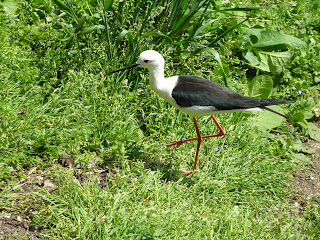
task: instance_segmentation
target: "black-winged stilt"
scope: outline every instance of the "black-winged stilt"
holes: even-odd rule
[[[161,54],[153,50],[148,50],[141,53],[136,63],[110,73],[115,73],[129,68],[138,67],[148,68],[150,76],[149,81],[152,89],[161,97],[178,109],[192,116],[195,128],[197,133],[197,137],[188,139],[183,139],[171,142],[166,146],[175,146],[171,149],[175,149],[183,143],[190,141],[197,140],[198,142],[194,165],[192,171],[179,170],[188,174],[188,178],[192,175],[197,166],[199,151],[202,139],[226,135],[224,131],[216,119],[213,115],[214,114],[242,111],[260,111],[265,109],[277,114],[286,118],[287,117],[265,106],[292,103],[293,101],[274,99],[257,99],[244,96],[229,89],[219,84],[200,77],[182,75],[164,78],[164,69],[165,61]],[[211,116],[219,130],[219,133],[205,136],[201,136],[195,116],[204,116],[206,115]]]

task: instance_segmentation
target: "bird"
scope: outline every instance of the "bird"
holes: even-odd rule
[[[189,141],[197,141],[197,148],[194,162],[192,170],[188,171],[179,169],[189,177],[193,175],[197,167],[199,152],[201,144],[203,139],[221,136],[225,136],[225,132],[218,122],[214,115],[224,113],[244,111],[258,111],[267,110],[286,118],[286,116],[267,107],[273,105],[293,103],[295,101],[276,99],[260,99],[248,97],[238,93],[224,86],[212,81],[201,77],[189,75],[179,75],[165,78],[164,71],[165,61],[162,55],[158,52],[154,50],[146,50],[141,53],[135,63],[109,73],[110,74],[116,73],[128,69],[136,67],[140,67],[148,69],[149,73],[149,82],[151,87],[155,93],[179,110],[187,114],[192,116],[197,135],[197,137],[169,142],[166,146],[170,146],[172,150]],[[210,116],[219,130],[219,133],[203,136],[201,136],[196,118],[198,116]]]

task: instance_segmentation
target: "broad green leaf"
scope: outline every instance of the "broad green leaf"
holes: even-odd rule
[[[256,48],[260,48],[266,50],[273,50],[277,47],[281,47],[282,45],[294,47],[293,48],[305,47],[305,43],[301,40],[293,36],[288,35],[275,31],[269,30],[265,30],[267,31],[261,31],[261,36],[258,42],[252,45],[252,47]]]
[[[279,73],[278,74],[282,71],[282,67],[291,60],[293,54],[291,51],[281,52],[275,52],[257,51],[253,51],[249,50],[245,52],[244,52],[243,56],[252,66],[267,72],[275,73]]]
[[[295,139],[295,141],[293,143],[291,147],[294,152],[301,152],[303,148],[303,145],[301,140],[299,139]]]
[[[303,147],[300,152],[304,153],[305,154],[311,154],[309,155],[316,153],[316,149],[309,147],[303,146]]]
[[[287,49],[288,46],[293,47],[291,48],[305,47],[306,43],[301,40],[293,36],[287,35],[280,32],[270,30],[266,30],[263,28],[256,27],[252,28],[248,28],[244,27],[242,29],[244,33],[250,36],[251,42],[252,43],[251,47],[256,48],[267,51],[272,51],[278,49]]]
[[[117,41],[121,42],[124,38],[129,32],[128,30],[123,30],[119,35],[117,39]]]
[[[252,120],[254,126],[255,124],[260,131],[265,131],[276,128],[282,125],[282,124],[285,119],[282,117],[269,111],[265,110],[263,112],[259,112],[257,115],[257,117]],[[269,108],[281,113],[283,112],[283,109],[281,107],[277,106],[269,106]]]
[[[308,97],[305,101],[305,107],[303,111],[304,115],[305,120],[306,119],[310,119],[314,117],[315,113],[314,109],[316,105],[316,102],[315,102],[313,97]]]
[[[250,28],[243,27],[241,28],[243,32],[244,33],[250,36],[251,42],[252,43],[257,43],[261,37],[261,29],[264,29],[262,28],[256,28],[258,27]]]
[[[280,32],[270,30],[266,30],[258,27],[250,28],[242,27],[243,33],[250,37],[245,45],[247,49],[243,54],[244,57],[252,66],[267,72],[278,74],[282,72],[282,68],[290,61],[293,55],[292,51],[285,51],[277,52],[274,50],[286,50],[290,47],[293,48],[304,47],[305,43],[301,40],[293,36],[287,35]]]
[[[271,91],[273,87],[273,80],[271,76],[265,75],[261,75],[257,76],[250,81],[248,85],[249,91],[249,96],[256,98],[268,98],[270,95]]]
[[[260,67],[261,70],[266,69],[266,71],[275,73],[279,73],[282,71],[282,67],[292,59],[293,53],[289,51],[283,52],[271,52],[259,51],[258,54],[261,60]]]
[[[308,124],[308,130],[310,138],[319,142],[320,142],[320,128],[315,125],[314,123],[310,122],[306,123]]]
[[[304,154],[300,153],[291,153],[291,154],[293,158],[293,162],[294,162],[301,165],[308,165],[312,166],[313,164],[310,158]]]
[[[295,113],[292,118],[292,121],[295,122],[295,123],[300,125],[305,128],[308,128],[307,121],[305,120],[305,116],[303,112],[300,111],[300,112]]]
[[[248,61],[251,66],[255,67],[259,66],[260,62],[258,57],[253,51],[249,50],[247,52],[246,50],[243,54],[243,57]]]
[[[303,144],[301,140],[299,139],[295,139],[294,143],[293,143],[292,147],[291,147],[294,152],[298,152],[306,154],[312,154],[316,153],[316,150],[313,148],[306,146],[308,145]]]

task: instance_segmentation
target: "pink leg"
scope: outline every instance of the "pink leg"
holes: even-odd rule
[[[181,145],[182,145],[182,143],[195,140],[198,140],[197,150],[196,153],[194,165],[192,171],[179,170],[189,175],[186,177],[190,177],[193,175],[193,171],[196,170],[199,152],[202,140],[202,139],[207,138],[221,136],[225,135],[225,132],[220,125],[213,115],[211,117],[219,129],[220,132],[217,134],[208,135],[204,136],[201,136],[196,119],[193,116],[193,119],[197,134],[197,138],[183,139],[176,141],[174,141],[166,145],[169,146],[174,146],[171,150],[175,149],[176,148]]]
[[[203,138],[201,136],[198,126],[197,122],[195,117],[193,117],[194,126],[195,126],[197,134],[197,138],[198,142],[196,154],[195,159],[194,166],[192,170],[192,171],[188,171],[182,170],[180,169],[181,172],[188,174],[187,177],[191,177],[193,174],[193,172],[196,168],[198,159],[199,152],[201,144]]]

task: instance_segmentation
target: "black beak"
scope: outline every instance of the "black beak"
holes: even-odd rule
[[[126,69],[132,68],[135,67],[136,67],[140,64],[137,63],[135,63],[133,64],[120,69],[113,71],[108,74],[110,74],[122,71]]]

